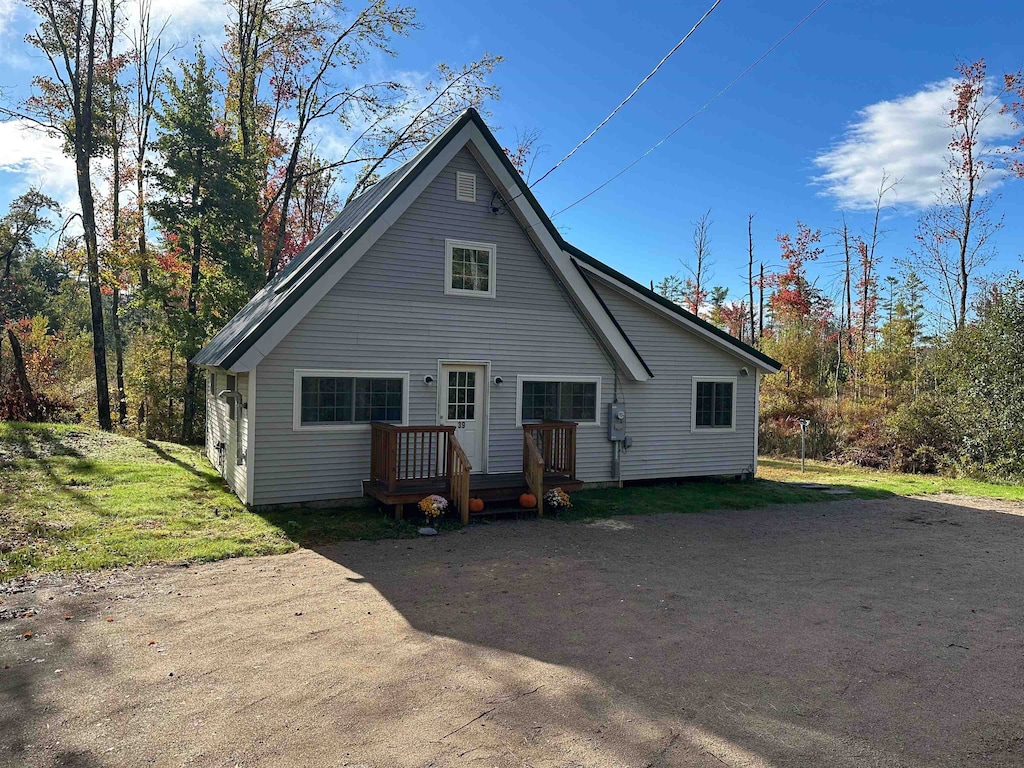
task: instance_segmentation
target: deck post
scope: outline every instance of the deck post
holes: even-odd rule
[[[403,518],[403,512],[404,504],[400,503],[395,505],[395,520],[400,522]]]

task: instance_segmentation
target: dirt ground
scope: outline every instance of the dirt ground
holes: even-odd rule
[[[924,499],[853,500],[736,512],[625,517],[585,525],[540,521],[484,525],[430,539],[347,543],[318,551],[189,567],[153,567],[39,585],[0,596],[0,764],[7,766],[638,766],[1024,766],[1024,506],[947,496]]]

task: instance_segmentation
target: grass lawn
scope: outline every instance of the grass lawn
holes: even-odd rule
[[[697,512],[718,509],[747,509],[773,504],[832,500],[845,497],[825,494],[821,491],[802,488],[800,483],[814,483],[848,489],[855,498],[877,498],[894,495],[918,495],[946,493],[1011,500],[1024,500],[1024,486],[995,484],[976,480],[902,474],[816,462],[807,462],[806,471],[801,472],[799,460],[760,458],[755,482],[685,481],[620,489],[582,490],[573,495],[573,508],[559,515],[559,519],[570,521],[593,519],[615,515],[668,512]]]
[[[0,422],[0,582],[29,572],[87,570],[153,562],[205,561],[237,556],[281,553],[319,541],[416,535],[412,524],[395,522],[367,509],[320,510],[298,509],[259,514],[248,511],[227,488],[199,449],[167,443],[132,439],[74,425],[34,425]]]
[[[249,512],[227,488],[199,449],[118,436],[75,425],[34,425],[0,422],[0,581],[35,572],[86,570],[155,562],[205,561],[237,556],[281,553],[330,541],[416,536],[416,525],[408,521],[396,522],[372,509],[289,509],[264,513]],[[1024,486],[998,485],[979,481],[888,473],[809,462],[804,474],[795,460],[761,459],[757,480],[751,483],[702,481],[580,491],[573,495],[574,507],[557,518],[569,522],[616,515],[754,508],[776,503],[797,503],[843,498],[800,487],[799,482],[814,482],[848,488],[853,496],[865,498],[944,492],[1024,501]]]

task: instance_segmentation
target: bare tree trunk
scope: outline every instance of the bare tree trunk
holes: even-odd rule
[[[756,333],[754,311],[753,313],[754,301],[754,282],[753,278],[754,246],[752,236],[752,221],[755,214],[748,214],[748,283],[750,315],[750,333],[751,345],[756,347],[759,346]]]
[[[709,208],[694,224],[693,240],[696,263],[695,269],[687,267],[692,276],[691,312],[696,316],[700,317],[700,306],[706,293],[704,286],[708,278],[707,271],[710,266],[710,229],[711,221]]]
[[[27,374],[27,370],[21,345],[19,340],[12,328],[8,327],[7,333],[12,351],[12,357],[14,364],[16,377],[24,399],[27,406],[30,405],[33,398],[33,391]]]
[[[198,310],[198,292],[200,283],[202,250],[202,228],[197,222],[192,229],[192,248],[189,290],[187,300],[187,310],[191,318],[191,325],[185,347],[186,363],[186,373],[183,403],[183,415],[180,435],[181,443],[190,444],[194,441],[195,433],[194,424],[198,398],[197,387],[197,369],[191,360],[197,350],[195,341]],[[193,211],[198,209],[203,171],[203,160],[201,150],[198,157],[197,171],[193,185],[191,206]]]
[[[117,248],[120,238],[121,148],[121,131],[123,127],[118,125],[118,112],[121,106],[118,102],[117,83],[115,78],[111,76],[109,86],[110,135],[112,146],[112,172],[111,195],[112,216],[111,231],[111,246]],[[123,348],[123,342],[118,315],[120,299],[120,276],[115,274],[111,306],[111,331],[114,343],[118,422],[123,427],[127,417],[127,404],[125,390]],[[107,32],[107,49],[108,61],[113,61],[114,55],[117,6],[117,0],[110,0],[110,28]]]
[[[302,137],[301,133],[295,137],[285,174],[280,205],[279,219],[267,273],[267,283],[273,278],[279,269],[288,223],[287,217],[294,188]]]
[[[108,431],[112,429],[108,384],[103,307],[94,198],[91,181],[91,163],[93,140],[93,110],[97,44],[97,28],[99,17],[98,0],[92,0],[87,39],[86,68],[81,93],[73,105],[75,114],[73,141],[78,191],[81,208],[90,303],[98,421],[100,428]],[[85,14],[84,1],[80,14]],[[81,21],[84,25],[87,21],[80,16]]]
[[[759,279],[758,283],[759,291],[758,318],[759,345],[760,347],[760,340],[764,335],[764,265],[762,261],[759,266]]]
[[[850,371],[850,379],[855,378],[855,368],[853,360],[852,315],[852,291],[851,256],[848,226],[844,214],[842,235],[844,252],[844,275],[843,296],[841,300],[842,307],[841,311],[842,319],[839,337],[839,361],[837,365],[837,390],[836,401],[839,402],[839,387],[838,378],[842,363],[843,354],[843,346],[845,342],[848,354],[847,365]]]

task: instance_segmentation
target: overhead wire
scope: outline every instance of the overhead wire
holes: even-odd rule
[[[783,36],[742,72],[717,93],[707,102],[687,118],[669,133],[645,152],[607,180],[583,196],[551,215],[554,218],[581,203],[609,185],[659,148],[702,113],[707,110],[710,106],[752,71],[827,4],[828,0],[823,0],[806,15]]]
[[[552,167],[536,180],[529,185],[530,189],[540,183],[569,159],[604,127],[639,91],[686,42],[720,4],[722,0],[715,0],[704,14],[683,37],[609,114],[586,136]]]

